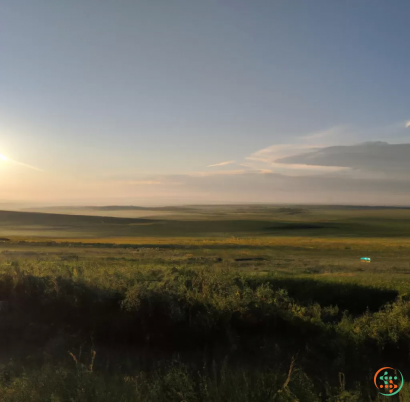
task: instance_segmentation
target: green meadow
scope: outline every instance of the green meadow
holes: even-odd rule
[[[158,208],[116,207],[49,208],[20,212],[0,211],[0,401],[68,401],[172,401],[187,402],[252,401],[301,402],[410,401],[410,387],[405,383],[400,395],[381,397],[373,384],[374,373],[383,366],[395,367],[410,381],[410,209],[333,206],[216,205]],[[371,257],[371,263],[360,262],[360,257]]]
[[[9,236],[26,236],[66,238],[133,237],[227,237],[231,236],[246,237],[308,236],[312,237],[386,237],[407,238],[410,219],[410,209],[336,206],[301,206],[295,207],[262,205],[228,206],[210,206],[165,207],[159,208],[127,207],[47,208],[22,212],[0,212],[1,225],[0,235]]]

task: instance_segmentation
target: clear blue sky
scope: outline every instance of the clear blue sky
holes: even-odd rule
[[[188,186],[192,177],[219,173],[227,180],[245,168],[247,178],[258,170],[278,174],[284,174],[272,156],[267,163],[258,157],[261,151],[283,144],[295,145],[282,154],[275,149],[274,156],[291,156],[300,145],[319,146],[355,144],[366,141],[408,142],[409,131],[404,126],[410,118],[410,2],[406,0],[301,0],[203,1],[183,0],[133,1],[77,0],[68,1],[22,0],[4,0],[0,6],[0,153],[11,160],[3,160],[0,175],[8,199],[42,199],[39,188],[46,199],[102,199],[115,188],[121,197],[138,200],[141,195],[209,201],[216,200],[221,192],[218,186],[203,193]],[[236,161],[217,168],[208,165]],[[20,163],[39,168],[43,172],[25,167]],[[230,199],[227,192],[220,200]],[[260,196],[265,201],[277,199]]]

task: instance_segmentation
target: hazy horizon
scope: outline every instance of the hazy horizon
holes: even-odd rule
[[[48,206],[121,205],[154,206],[201,204],[294,204],[410,206],[410,83],[408,79],[410,56],[408,50],[410,2],[403,0],[392,3],[380,0],[370,2],[288,1],[225,1],[191,2],[187,0],[148,2],[125,1],[120,3],[95,0],[51,3],[44,0],[33,2],[18,0],[0,5],[0,42],[2,69],[0,80],[0,209]]]

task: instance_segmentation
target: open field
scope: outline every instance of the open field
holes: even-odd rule
[[[247,205],[243,206],[205,206],[173,207],[152,209],[138,208],[134,210],[129,207],[102,207],[46,209],[41,212],[0,212],[0,236],[75,238],[140,237],[254,237],[300,236],[319,237],[386,237],[405,238],[409,236],[408,228],[410,223],[410,209],[363,207],[336,207],[292,206]],[[88,211],[92,211],[93,216],[82,215]],[[59,211],[66,214],[52,213]],[[118,214],[123,215],[119,219]]]
[[[40,213],[4,212],[0,213],[0,294],[0,401],[290,401],[382,401],[373,384],[373,374],[381,367],[388,366],[400,369],[405,379],[410,378],[410,209],[323,207],[214,206],[173,209],[168,216],[127,217],[55,215]],[[410,401],[410,390],[406,383],[399,396],[387,397],[386,400]],[[371,263],[359,262],[364,256],[373,258]]]

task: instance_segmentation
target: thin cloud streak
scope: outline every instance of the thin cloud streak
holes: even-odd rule
[[[329,129],[318,132],[300,137],[299,138],[304,141],[314,141],[319,140],[330,139],[340,137],[343,133],[347,131],[345,127],[341,126],[337,126]]]
[[[346,170],[350,170],[350,167],[336,166],[311,165],[307,164],[278,163],[280,162],[276,163],[270,163],[270,166],[278,168],[282,168],[298,170],[318,171],[329,172],[336,172]]]
[[[233,160],[231,161],[227,161],[215,164],[208,165],[207,167],[214,167],[223,166],[235,163],[235,161]]]
[[[238,175],[248,173],[248,171],[242,169],[240,170],[230,170],[222,171],[204,172],[200,171],[198,172],[194,172],[186,175],[186,176],[197,177],[213,176],[226,175]]]
[[[147,180],[125,180],[123,181],[119,181],[116,183],[131,185],[159,185],[163,183],[161,181]]]

